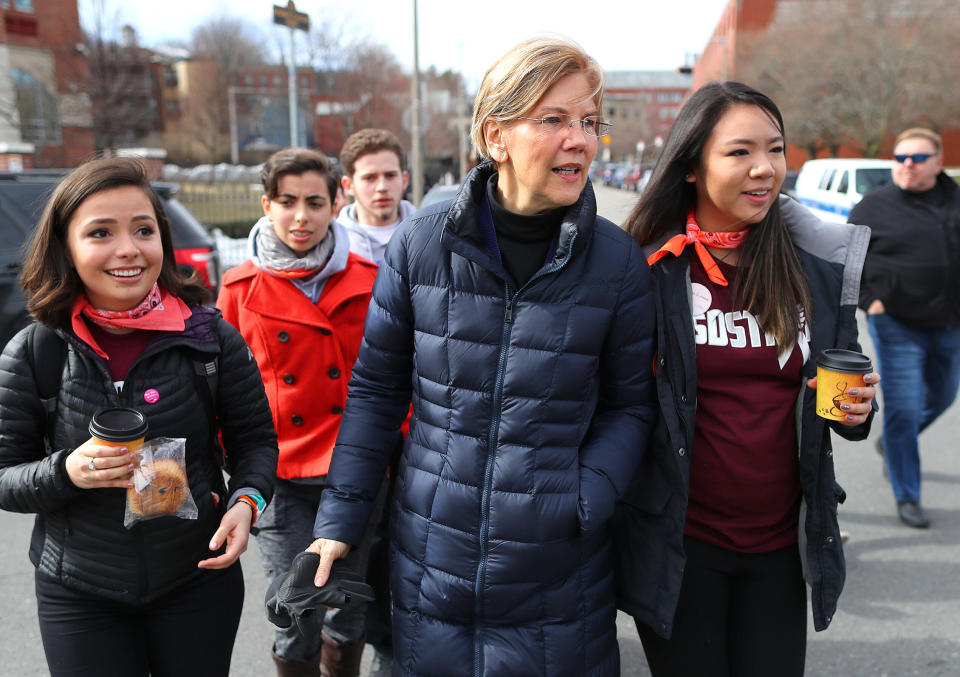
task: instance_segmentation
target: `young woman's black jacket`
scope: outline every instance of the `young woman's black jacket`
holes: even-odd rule
[[[658,328],[656,366],[661,417],[642,463],[614,518],[618,606],[666,638],[670,636],[685,563],[683,536],[689,489],[689,452],[692,448],[696,407],[696,350],[691,322],[688,248],[679,258],[666,257],[653,266]],[[815,414],[815,391],[806,387],[806,379],[816,376],[816,357],[822,349],[837,347],[859,351],[855,314],[861,270],[869,239],[868,227],[823,223],[789,198],[781,198],[781,207],[808,282],[813,303],[810,358],[804,366],[797,402],[797,426],[802,497],[799,536],[805,578],[811,587],[815,630],[825,629],[832,619],[845,578],[845,564],[837,520],[837,506],[846,496],[835,479],[830,434],[826,421]],[[847,439],[858,440],[868,436],[872,418],[854,429],[837,425],[832,428]]]
[[[12,339],[0,357],[0,509],[37,513],[29,556],[39,571],[70,588],[133,604],[148,601],[198,575],[197,561],[213,556],[207,546],[235,489],[253,488],[270,500],[277,461],[277,438],[257,366],[239,333],[210,308],[195,307],[182,332],[158,332],[128,371],[122,394],[117,394],[105,362],[70,332],[58,332],[68,345],[53,425],[53,452],[45,452],[43,437],[45,417],[29,356],[28,337],[35,327],[27,327]],[[200,512],[197,520],[163,517],[137,523],[130,529],[124,528],[125,489],[77,489],[65,472],[65,458],[91,436],[86,429],[92,413],[105,406],[131,406],[147,414],[149,437],[186,437],[186,462],[190,490]],[[199,391],[208,384],[194,376],[197,363],[220,356],[216,403],[222,437],[231,469],[229,488],[225,488],[211,436],[212,427],[206,414],[210,395]],[[149,404],[143,394],[152,388],[160,397]],[[215,507],[211,491],[223,496]]]

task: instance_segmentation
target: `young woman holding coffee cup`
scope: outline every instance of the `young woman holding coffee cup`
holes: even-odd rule
[[[829,429],[855,441],[868,435],[878,374],[869,372],[850,394],[860,401],[838,401],[843,420],[830,422],[816,414],[816,358],[823,349],[859,350],[855,315],[861,269],[870,231],[862,226],[824,224],[779,191],[785,175],[785,135],[781,114],[771,99],[745,84],[711,83],[694,93],[681,110],[646,189],[625,227],[645,249],[655,280],[658,333],[656,365],[661,416],[651,444],[615,519],[619,604],[634,617],[654,677],[681,675],[795,676],[803,674],[807,617],[805,579],[811,586],[815,629],[829,625],[846,575],[836,511],[844,493],[835,480]]]
[[[238,557],[246,547],[251,522],[271,495],[277,454],[276,436],[257,366],[238,332],[202,303],[204,290],[179,274],[174,260],[169,222],[140,161],[119,158],[91,161],[69,174],[54,191],[38,223],[23,269],[22,282],[35,323],[12,338],[0,358],[0,509],[38,514],[29,555],[36,569],[36,591],[42,640],[51,675],[227,675],[243,599],[243,582]],[[157,437],[186,438],[184,472],[198,513],[196,519],[162,516],[124,528],[124,512],[143,429],[148,440]],[[127,431],[117,415],[90,421],[105,408],[135,409],[145,420]],[[41,398],[51,362],[59,389],[48,409]],[[231,472],[229,487],[224,485],[216,436],[220,432]],[[220,372],[215,384],[196,371],[200,363]]]

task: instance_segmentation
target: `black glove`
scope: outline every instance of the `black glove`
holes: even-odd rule
[[[352,605],[374,600],[373,589],[345,564],[343,559],[334,560],[329,578],[325,585],[319,588],[315,586],[314,579],[321,556],[311,552],[301,552],[294,558],[287,576],[275,579],[267,589],[265,600],[268,619],[277,627],[286,628],[295,622],[302,635],[319,634],[323,616],[312,613],[317,609],[327,607],[345,608]]]

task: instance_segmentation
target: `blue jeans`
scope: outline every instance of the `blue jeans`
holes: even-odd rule
[[[256,538],[268,583],[285,577],[294,557],[314,541],[312,531],[321,495],[326,484],[306,484],[277,479],[272,500],[255,524]],[[317,614],[326,612],[323,621],[323,633],[338,642],[357,643],[364,639],[366,604],[357,604],[344,609],[317,610]],[[322,648],[321,636],[306,636],[299,633],[295,623],[288,628],[276,628],[274,650],[277,656],[289,661],[306,662],[315,658]],[[361,576],[366,576],[367,560],[374,529],[368,528],[362,542],[351,550],[344,561]],[[382,508],[382,498],[375,509],[371,521],[375,523]]]
[[[883,443],[894,495],[898,502],[919,502],[921,485],[918,435],[952,404],[960,386],[960,328],[932,329],[917,329],[906,326],[886,314],[868,315],[869,331],[875,345],[883,395]]]

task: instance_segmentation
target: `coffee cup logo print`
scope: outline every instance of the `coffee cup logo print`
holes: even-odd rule
[[[872,372],[872,364],[870,358],[858,352],[839,349],[828,349],[821,352],[817,360],[817,397],[816,411],[819,416],[825,419],[840,421],[845,420],[846,412],[842,410],[841,405],[849,403],[859,403],[863,398],[850,395],[848,391],[852,388],[862,388],[865,384],[863,379],[864,375]]]

